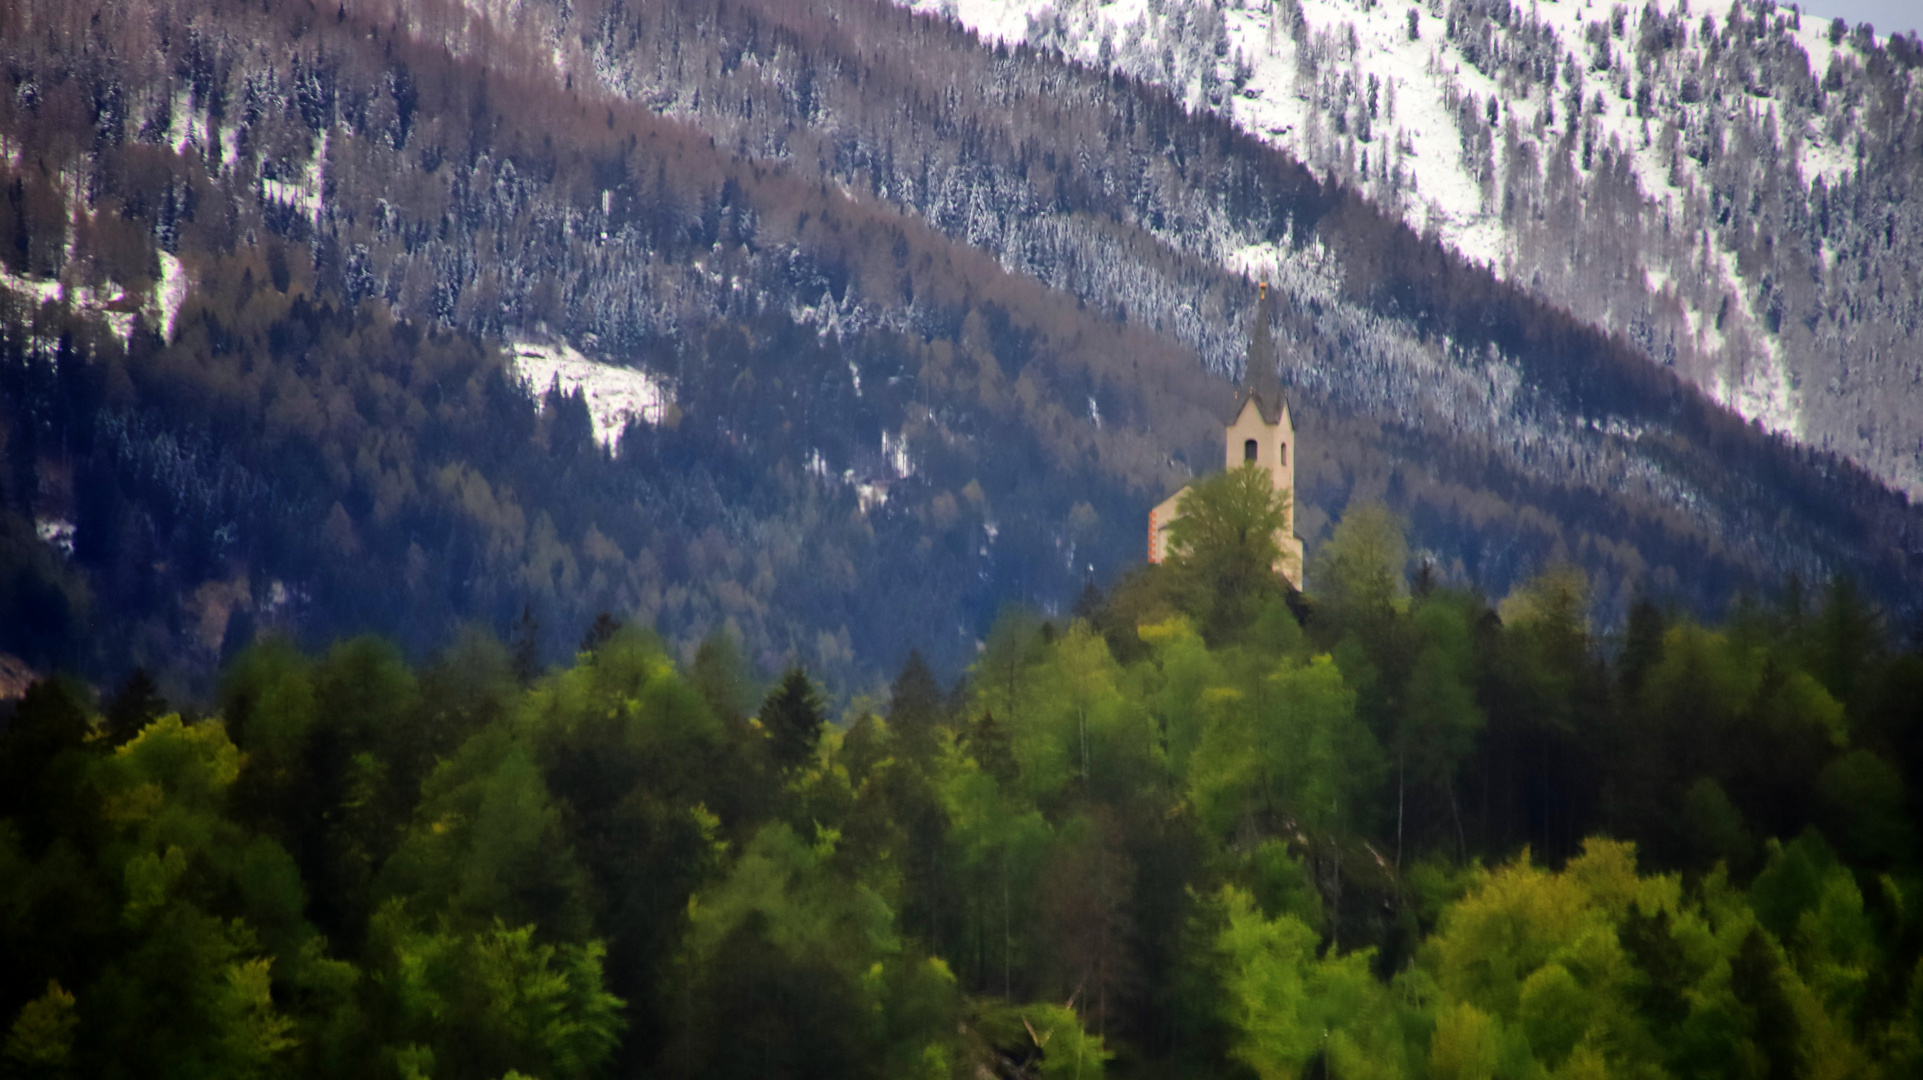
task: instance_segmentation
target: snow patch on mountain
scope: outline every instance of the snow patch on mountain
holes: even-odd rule
[[[297,178],[284,180],[262,177],[260,181],[261,199],[297,210],[318,224],[321,216],[325,178],[325,167],[330,133],[323,131],[318,138],[310,160]]]
[[[186,292],[186,279],[177,258],[165,252],[159,252],[163,276],[144,299],[115,282],[107,281],[97,286],[83,285],[71,286],[60,278],[37,278],[0,269],[0,290],[20,296],[35,307],[49,303],[69,306],[77,313],[99,319],[124,346],[130,342],[137,312],[145,312],[151,325],[160,328],[164,336],[170,340],[174,319]]]
[[[162,250],[158,255],[161,268],[161,277],[152,291],[148,307],[164,341],[172,342],[175,321],[188,289],[188,279],[179,258]]]
[[[592,360],[566,344],[554,345],[517,341],[510,346],[511,367],[518,378],[537,396],[558,385],[563,394],[582,393],[587,406],[596,441],[612,451],[629,422],[640,422],[653,425],[662,423],[673,400],[668,382],[647,372]]]
[[[58,279],[38,279],[23,275],[16,275],[0,264],[0,288],[25,297],[34,307],[50,302],[60,303],[64,296],[64,287]]]
[[[35,525],[36,535],[40,541],[56,549],[65,557],[71,558],[74,552],[76,527],[72,521],[56,518],[36,518]]]

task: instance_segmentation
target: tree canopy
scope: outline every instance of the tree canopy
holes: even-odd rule
[[[1923,1065],[1923,935],[1905,897],[1922,888],[1912,807],[1916,659],[1859,614],[1861,598],[1828,590],[1811,618],[1800,589],[1708,628],[1648,604],[1619,651],[1590,623],[1582,576],[1554,565],[1498,605],[1430,575],[1405,588],[1397,522],[1360,514],[1321,551],[1321,592],[1285,604],[1279,588],[1207,637],[1228,577],[1272,569],[1247,532],[1221,554],[1125,579],[1066,622],[1010,610],[954,692],[913,652],[885,701],[829,695],[796,665],[763,688],[721,636],[682,667],[649,633],[597,619],[574,663],[522,678],[510,649],[479,633],[418,668],[377,638],[348,639],[314,656],[274,639],[241,650],[207,713],[175,709],[138,677],[97,705],[81,683],[43,680],[6,709],[0,736],[0,1075],[721,1076],[1293,1077],[1804,1076],[1815,1062],[1852,1076],[1907,1076]]]

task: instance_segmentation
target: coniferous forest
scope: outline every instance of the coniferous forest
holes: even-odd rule
[[[1741,604],[1717,627],[1641,602],[1615,637],[1591,630],[1585,576],[1569,565],[1546,570],[1496,605],[1409,565],[1402,523],[1380,506],[1352,510],[1316,556],[1309,595],[1270,570],[1285,499],[1234,471],[1192,490],[1170,560],[1083,595],[1072,618],[1005,610],[968,672],[949,683],[911,653],[884,705],[858,697],[838,714],[802,668],[762,686],[725,634],[678,664],[651,633],[597,618],[569,664],[541,669],[527,643],[473,632],[418,666],[379,638],[346,639],[317,654],[265,639],[232,658],[211,711],[175,710],[140,673],[96,703],[78,683],[41,681],[16,704],[0,745],[0,1011],[8,1076],[1073,1077],[1910,1076],[1923,1064],[1923,882],[1908,792],[1923,764],[1923,655],[1896,651],[1874,608],[1845,581]]]
[[[448,0],[130,0],[93,11],[65,0],[0,3],[0,613],[0,651],[109,686],[144,665],[174,698],[204,700],[219,669],[259,635],[284,634],[312,652],[341,637],[376,631],[417,662],[477,621],[505,639],[526,616],[545,662],[566,661],[578,630],[604,609],[657,629],[678,660],[721,630],[765,673],[794,656],[836,686],[881,694],[913,643],[941,670],[960,672],[1005,601],[1065,613],[1088,577],[1109,583],[1140,557],[1143,513],[1220,458],[1220,416],[1258,320],[1301,427],[1299,532],[1314,551],[1352,504],[1385,503],[1446,581],[1503,594],[1548,563],[1581,565],[1606,626],[1646,592],[1717,620],[1737,594],[1845,574],[1886,604],[1901,630],[1923,609],[1923,510],[1818,442],[1792,443],[1727,412],[1639,348],[1457,257],[1366,198],[1168,93],[1031,48],[989,50],[957,27],[874,0],[525,3],[491,14]],[[598,432],[576,392],[517,370],[514,353],[528,343],[576,348],[608,374],[652,379],[671,399],[657,417]]]

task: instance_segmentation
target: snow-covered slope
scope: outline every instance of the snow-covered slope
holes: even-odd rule
[[[1775,3],[1692,9],[1688,0],[1660,0],[1636,7],[1590,0],[1432,0],[1419,4],[1346,0],[911,0],[917,10],[945,13],[991,39],[1046,48],[1174,90],[1192,109],[1216,110],[1330,178],[1339,179],[1476,262],[1634,340],[1734,410],[1774,431],[1847,453],[1911,493],[1923,492],[1923,444],[1877,420],[1889,390],[1854,391],[1827,366],[1854,352],[1856,369],[1905,361],[1844,324],[1842,286],[1827,280],[1847,244],[1827,235],[1829,194],[1864,182],[1864,129],[1885,122],[1908,113],[1914,39],[1880,39]],[[1841,399],[1811,405],[1809,387]],[[1880,444],[1856,433],[1881,428]],[[1876,382],[1903,384],[1899,370]]]
[[[665,418],[672,401],[671,388],[661,379],[644,371],[591,360],[570,346],[523,342],[512,343],[509,352],[512,368],[534,396],[553,388],[565,395],[582,394],[588,411],[595,440],[611,451],[616,449],[622,433],[630,422],[658,424]]]

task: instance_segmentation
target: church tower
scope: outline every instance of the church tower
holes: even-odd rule
[[[1290,519],[1275,538],[1284,558],[1277,568],[1300,587],[1300,573],[1304,552],[1303,543],[1293,530],[1295,438],[1289,404],[1277,376],[1277,359],[1269,326],[1273,318],[1272,303],[1264,283],[1245,365],[1244,385],[1237,397],[1235,414],[1225,427],[1225,469],[1233,469],[1252,461],[1268,473],[1276,490],[1289,492],[1291,500]],[[1179,502],[1187,491],[1186,485],[1152,510],[1149,517],[1148,561],[1159,564],[1167,558],[1169,527],[1179,515]]]

